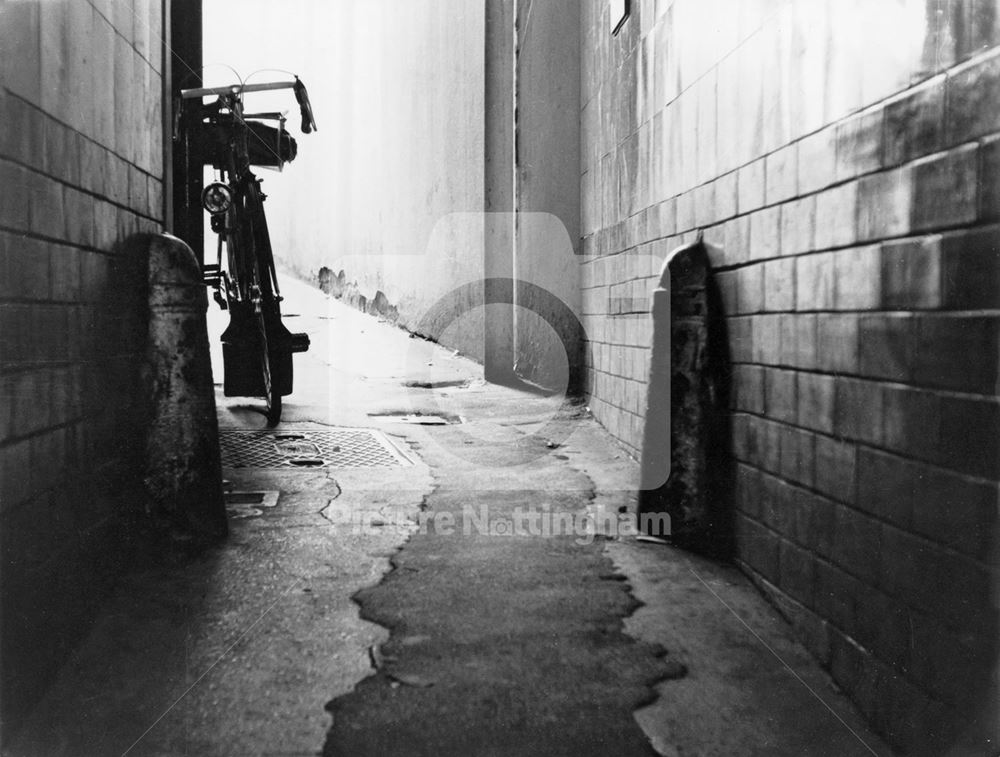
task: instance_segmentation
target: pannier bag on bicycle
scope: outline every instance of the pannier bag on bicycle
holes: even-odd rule
[[[281,125],[274,127],[259,122],[247,121],[247,151],[250,164],[255,166],[272,167],[281,167],[284,163],[293,161],[297,154],[297,141]],[[201,149],[202,162],[206,165],[217,166],[223,165],[230,149],[231,127],[217,123],[200,123],[195,127],[199,132],[195,137]]]

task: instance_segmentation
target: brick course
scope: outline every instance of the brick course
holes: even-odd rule
[[[38,692],[25,683],[14,692],[14,679],[41,687],[61,660],[60,653],[34,655],[40,644],[63,650],[86,623],[88,609],[99,597],[109,565],[126,551],[113,532],[125,499],[134,508],[136,497],[125,492],[135,481],[137,445],[132,442],[143,317],[123,293],[142,287],[125,266],[111,262],[130,253],[121,244],[129,233],[159,229],[163,223],[161,91],[158,56],[163,52],[144,31],[150,23],[159,30],[159,5],[126,11],[127,23],[119,28],[92,3],[25,3],[0,10],[0,49],[17,51],[18,63],[0,78],[0,175],[5,191],[0,206],[0,387],[0,462],[0,530],[4,560],[3,627],[0,633],[4,723],[12,722]],[[116,78],[115,61],[123,67]]]
[[[712,250],[728,333],[732,391],[736,559],[801,631],[803,639],[876,726],[899,747],[912,747],[929,727],[942,735],[982,676],[983,644],[964,630],[969,626],[997,635],[986,566],[996,541],[1000,435],[1000,226],[1000,50],[996,30],[967,10],[928,18],[936,55],[920,61],[899,53],[877,30],[861,29],[857,48],[807,10],[807,0],[793,0],[786,12],[816,22],[801,28],[801,45],[777,55],[777,18],[741,5],[741,32],[728,49],[705,54],[696,73],[680,65],[675,40],[693,32],[670,25],[670,14],[656,14],[615,45],[644,45],[651,51],[653,95],[639,112],[619,106],[630,97],[630,58],[603,59],[585,48],[583,101],[616,114],[614,130],[602,125],[590,146],[604,165],[615,165],[648,123],[660,125],[651,160],[666,177],[623,204],[640,213],[650,208],[634,241],[620,236],[621,210],[606,215],[583,243],[598,258],[656,238],[658,257],[703,230]],[[625,382],[600,366],[593,375],[591,406],[613,433],[627,433],[635,404],[620,400]],[[583,287],[612,285],[653,273],[631,270],[626,255],[624,268],[582,267]],[[643,391],[644,375],[628,375],[628,392]],[[582,182],[584,203],[603,186]],[[588,27],[586,34],[600,40],[607,30]],[[594,311],[593,323],[611,319],[611,313]],[[622,438],[636,452],[638,439]]]

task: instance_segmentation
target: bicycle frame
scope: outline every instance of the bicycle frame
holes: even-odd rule
[[[194,100],[215,95],[218,99],[209,106],[199,104],[196,121],[190,125],[202,152],[202,163],[214,165],[221,179],[204,188],[203,205],[211,215],[211,227],[218,234],[217,263],[202,266],[206,284],[214,288],[214,300],[230,313],[230,324],[222,336],[225,369],[224,392],[226,396],[263,396],[267,403],[268,425],[277,424],[281,414],[281,398],[292,391],[292,353],[308,350],[309,340],[307,334],[291,334],[281,322],[280,295],[263,204],[266,197],[260,188],[261,180],[252,172],[252,164],[281,166],[295,156],[294,140],[284,135],[284,116],[279,113],[244,114],[243,99],[244,93],[292,88],[301,107],[303,132],[315,131],[315,123],[304,86],[296,77],[295,81],[182,90],[182,100]],[[261,136],[262,130],[274,131],[278,137],[273,150]],[[261,119],[278,121],[276,130],[261,123]],[[226,267],[222,266],[222,245],[226,245]]]

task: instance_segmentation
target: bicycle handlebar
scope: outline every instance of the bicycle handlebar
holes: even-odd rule
[[[244,84],[215,87],[185,89],[181,90],[181,99],[195,99],[210,96],[237,95],[250,92],[269,91],[283,89],[293,89],[297,101],[300,107],[301,119],[301,130],[305,135],[318,130],[313,114],[307,91],[303,82],[296,76],[294,81],[277,82],[254,84]]]
[[[191,99],[214,95],[219,96],[229,94],[234,94],[261,91],[295,88],[296,81],[276,82],[254,84],[238,84],[216,87],[185,89],[181,90],[181,98],[186,99]]]

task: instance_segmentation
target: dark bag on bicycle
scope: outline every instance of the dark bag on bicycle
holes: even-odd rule
[[[283,129],[248,120],[248,156],[252,165],[271,167],[278,167],[295,159],[297,152],[297,144],[295,139]],[[203,147],[203,163],[218,166],[226,159],[230,130],[220,124],[202,123],[199,127],[198,139]]]

